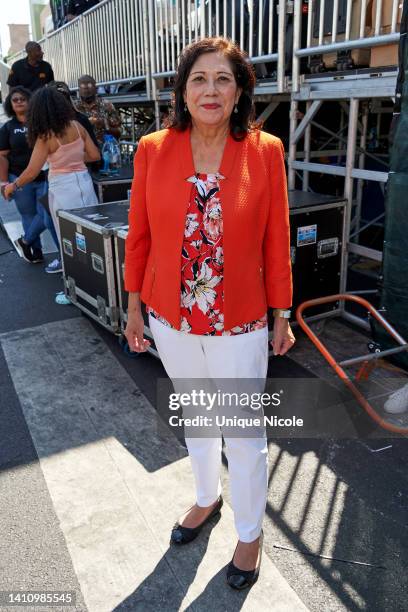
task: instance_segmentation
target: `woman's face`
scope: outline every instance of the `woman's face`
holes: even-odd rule
[[[184,96],[184,100],[194,122],[210,127],[220,126],[228,122],[235,105],[238,101],[242,91],[237,85],[229,60],[220,52],[203,53],[194,64],[187,80]]]
[[[16,92],[12,95],[11,99],[11,103],[13,110],[14,111],[16,115],[21,115],[26,113],[27,112],[28,102],[27,98],[21,93],[20,92]]]

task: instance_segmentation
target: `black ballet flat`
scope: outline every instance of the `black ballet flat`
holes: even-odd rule
[[[171,542],[178,545],[187,544],[194,540],[198,536],[202,529],[212,518],[220,513],[223,504],[223,500],[220,495],[218,502],[205,520],[195,528],[190,528],[182,526],[178,523],[176,523],[172,530],[171,535]]]
[[[263,532],[261,532],[259,543],[260,551],[258,563],[255,569],[246,571],[238,568],[233,564],[233,559],[229,564],[227,570],[227,582],[230,587],[237,590],[242,590],[251,587],[258,580],[262,556],[263,542]]]

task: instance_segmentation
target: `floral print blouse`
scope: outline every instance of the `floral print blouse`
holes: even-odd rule
[[[192,185],[191,193],[187,212],[181,258],[181,331],[199,335],[236,335],[264,328],[267,324],[267,317],[266,313],[261,319],[245,323],[228,330],[224,330],[223,297],[223,227],[222,208],[220,198],[220,182],[225,178],[218,173],[193,175],[187,179]],[[163,324],[172,327],[161,315],[149,307],[148,312]]]

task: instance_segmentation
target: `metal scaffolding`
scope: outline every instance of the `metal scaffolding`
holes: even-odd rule
[[[369,104],[375,100],[380,121],[381,100],[393,100],[395,93],[397,70],[396,61],[388,67],[361,67],[371,50],[398,43],[401,12],[400,0],[266,0],[103,0],[101,3],[40,41],[58,79],[64,80],[75,90],[80,74],[91,73],[100,85],[126,85],[127,91],[110,99],[123,105],[148,104],[155,108],[156,129],[160,129],[160,107],[168,103],[171,96],[171,80],[175,74],[178,56],[185,45],[206,36],[225,35],[235,39],[246,52],[257,73],[255,100],[268,103],[259,118],[266,120],[284,100],[290,103],[289,122],[288,187],[293,190],[298,176],[304,191],[310,190],[311,172],[344,178],[344,195],[347,203],[340,293],[346,292],[348,259],[350,253],[378,261],[382,259],[382,252],[359,244],[358,237],[364,229],[381,220],[381,214],[367,223],[361,217],[363,181],[375,181],[384,186],[388,178],[388,170],[383,160],[367,149]],[[331,150],[337,158],[337,163],[324,164],[313,161],[323,150],[312,151],[312,128],[327,136],[326,146],[332,143]],[[335,131],[316,121],[317,113],[330,101],[340,104],[340,124]],[[365,162],[369,157],[383,164],[384,170],[365,170]],[[356,319],[344,311],[344,305],[339,307],[345,317]],[[139,91],[128,91],[137,84]],[[304,150],[297,150],[302,142]]]

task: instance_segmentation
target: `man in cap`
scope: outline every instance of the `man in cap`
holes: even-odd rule
[[[78,79],[78,83],[80,100],[76,105],[77,110],[87,116],[93,127],[99,144],[103,145],[103,138],[105,134],[112,134],[116,139],[120,138],[121,131],[120,129],[121,121],[118,113],[111,102],[105,100],[97,95],[96,82],[94,78],[88,75],[83,75]]]

